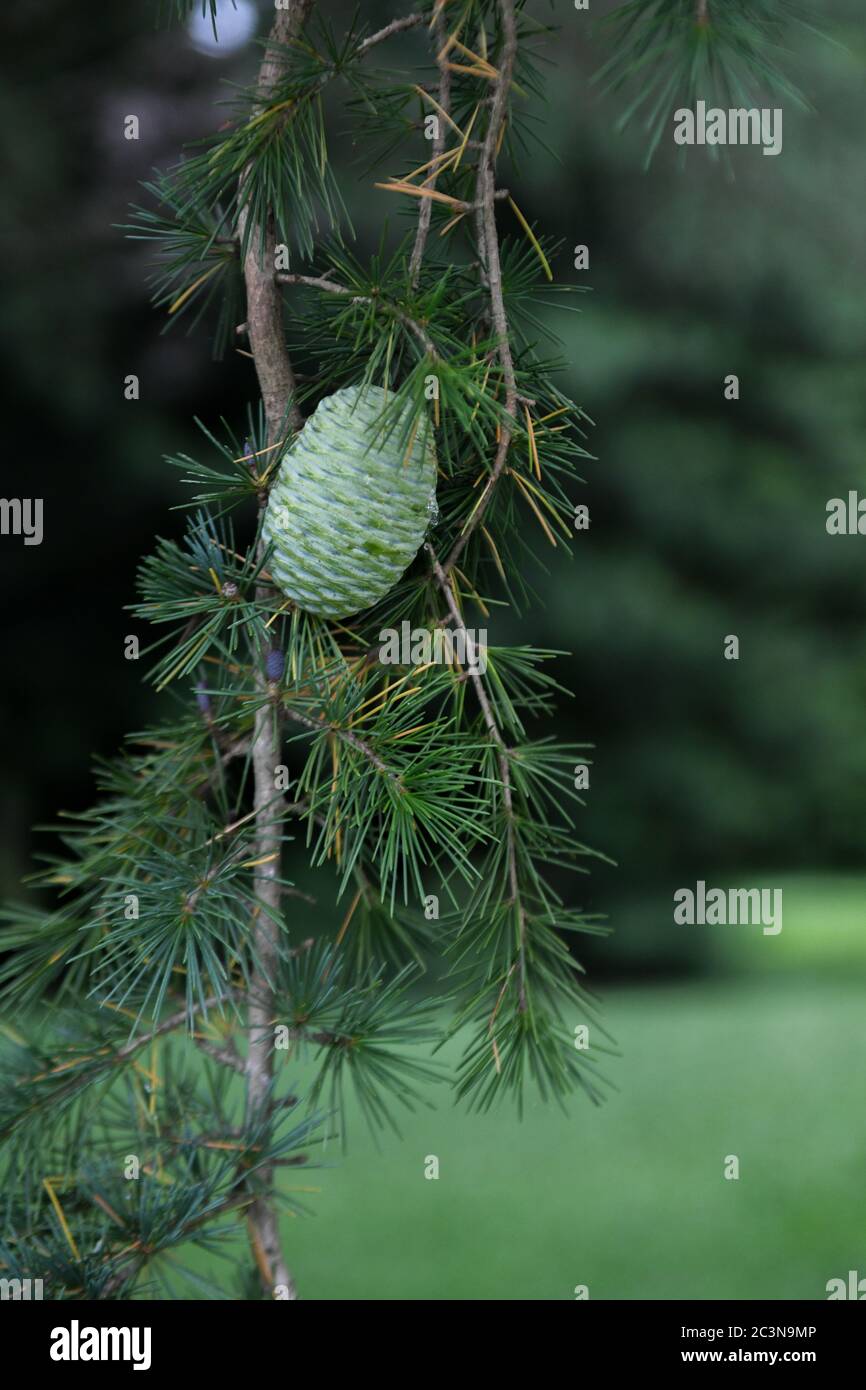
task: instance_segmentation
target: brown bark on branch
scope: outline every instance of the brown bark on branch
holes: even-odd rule
[[[263,905],[252,925],[254,953],[260,965],[250,991],[246,1075],[246,1115],[249,1123],[271,1112],[274,1066],[270,980],[277,960],[277,931],[274,919],[280,908],[281,806],[274,798],[274,770],[279,761],[278,732],[269,701],[256,711],[253,739],[254,803],[256,811],[256,858],[261,861],[257,877],[257,894]],[[239,240],[246,248],[243,265],[247,304],[247,332],[265,410],[268,447],[279,443],[287,422],[297,431],[304,421],[295,398],[296,382],[285,343],[281,295],[274,276],[276,241],[272,212],[263,227],[248,224],[249,209],[243,205],[244,176],[240,186]],[[283,1286],[291,1300],[298,1295],[282,1251],[275,1208],[270,1191],[274,1174],[266,1169],[256,1175],[262,1191],[248,1212],[249,1235],[265,1292],[273,1297],[276,1286]],[[284,69],[288,46],[307,21],[314,0],[290,0],[287,7],[276,12],[259,75],[258,94],[265,103]],[[262,651],[256,676],[257,689],[264,695],[267,685]],[[263,587],[260,597],[267,599],[268,591]]]
[[[415,240],[409,266],[411,284],[414,290],[419,281],[423,258],[432,218],[432,198],[423,198],[421,202]],[[450,113],[450,97],[451,79],[450,70],[446,64],[443,52],[445,41],[445,28],[441,7],[436,13],[433,26],[433,34],[440,74],[438,99],[439,105],[446,116]],[[434,161],[443,153],[445,145],[445,123],[440,121],[437,134],[432,143],[432,157]],[[433,172],[426,185],[432,190],[436,189],[438,164],[432,163]]]
[[[323,719],[307,715],[286,705],[283,710],[285,717],[315,732],[324,732],[332,734],[358,751],[381,773],[395,782],[399,782],[399,777],[375,752],[366,741],[350,730],[331,723]]]
[[[488,123],[477,166],[476,187],[477,231],[482,279],[489,296],[490,313],[505,389],[506,418],[502,424],[493,468],[479,506],[455,543],[443,567],[429,543],[426,547],[430,555],[433,572],[454,623],[466,633],[449,576],[475,528],[480,524],[496,485],[504,471],[511,442],[518,396],[507,314],[504,301],[495,208],[498,195],[495,184],[495,164],[505,124],[517,50],[517,33],[514,0],[500,0],[503,45]],[[517,958],[508,971],[489,1023],[494,1064],[499,1071],[500,1060],[494,1032],[495,1019],[516,964],[518,971],[518,1008],[525,1010],[525,943],[526,919],[518,877],[514,800],[510,764],[511,752],[498,725],[483,678],[473,662],[468,669],[490,740],[495,747],[502,789],[510,902],[517,917]]]
[[[455,598],[452,586],[431,545],[427,543],[425,547],[430,555],[433,571],[455,626],[464,634],[467,653],[471,653],[467,674],[473,684],[490,740],[495,745],[500,778],[506,827],[507,868],[509,883],[510,903],[517,914],[518,928],[519,1004],[521,1011],[525,1008],[525,910],[521,899],[517,868],[517,852],[514,821],[514,803],[510,764],[510,749],[504,739],[496,719],[483,678],[476,666],[471,641]],[[493,1043],[494,1062],[499,1070],[499,1057],[494,1038]],[[502,999],[501,994],[491,1021],[491,1037],[494,1020]],[[503,993],[514,967],[513,964],[506,977]]]
[[[359,45],[358,54],[364,54],[371,48],[395,34],[414,27],[423,22],[426,17],[420,13],[415,13],[407,17],[395,19],[381,29],[370,36]]]
[[[275,277],[278,284],[299,285],[319,289],[326,292],[351,298],[352,303],[378,304],[408,329],[417,339],[432,358],[436,359],[439,355],[432,340],[421,323],[406,313],[396,305],[380,297],[377,302],[370,296],[358,295],[351,289],[341,285],[326,277],[309,276],[292,272],[278,272]]]
[[[495,212],[495,163],[506,118],[517,48],[517,31],[513,0],[500,0],[504,41],[488,124],[477,168],[476,195],[479,253],[482,259],[485,283],[489,293],[491,318],[496,342],[496,348],[504,379],[506,419],[501,426],[499,443],[492,471],[480,503],[466,527],[455,543],[443,566],[446,575],[450,572],[462,553],[472,533],[482,520],[496,485],[504,470],[512,436],[512,425],[517,405],[517,391],[507,316],[503,298],[499,244]]]

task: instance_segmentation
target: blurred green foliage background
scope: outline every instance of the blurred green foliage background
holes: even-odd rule
[[[581,885],[586,909],[609,914],[615,935],[578,944],[591,979],[605,984],[605,1017],[625,1055],[607,1069],[621,1091],[597,1114],[579,1100],[566,1118],[533,1108],[520,1130],[507,1112],[479,1120],[441,1108],[378,1154],[356,1124],[348,1162],[322,1176],[318,1218],[289,1233],[312,1297],[566,1297],[582,1281],[599,1297],[820,1297],[827,1279],[866,1263],[863,1223],[863,846],[866,835],[866,574],[861,538],[826,535],[826,502],[866,483],[863,119],[866,39],[858,0],[826,0],[817,19],[833,42],[793,35],[787,68],[816,109],[785,109],[783,154],[736,149],[729,169],[692,150],[683,169],[666,141],[646,174],[641,127],[614,128],[625,103],[590,82],[609,50],[595,23],[613,5],[597,0],[588,16],[563,0],[534,11],[557,22],[539,150],[507,179],[528,218],[558,243],[556,279],[588,286],[577,315],[543,310],[565,360],[563,384],[596,422],[581,500],[590,507],[591,527],[533,577],[540,601],[518,626],[525,641],[571,651],[558,672],[575,697],[560,710],[563,733],[596,744],[581,837],[617,860]],[[158,534],[180,534],[179,483],[161,456],[198,447],[192,417],[242,419],[255,379],[245,356],[212,362],[206,328],[163,337],[146,295],[146,252],[117,232],[141,181],[215,126],[224,81],[250,81],[257,58],[252,43],[217,58],[155,25],[153,0],[132,0],[88,17],[53,0],[23,0],[3,13],[6,79],[0,88],[0,132],[7,172],[0,219],[4,495],[45,498],[45,543],[0,542],[4,675],[1,685],[0,884],[14,895],[36,845],[30,826],[90,800],[89,763],[163,710],[122,653],[137,561]],[[773,938],[754,928],[674,927],[671,893],[695,882],[784,888],[785,929]],[[364,252],[396,206],[361,178],[339,95],[332,97],[332,157]],[[427,61],[421,35],[397,41],[393,62]],[[741,1182],[720,1179],[724,1154],[741,1154]],[[425,1153],[443,1157],[439,1184],[421,1180]],[[123,376],[141,376],[141,401],[123,401]],[[363,6],[371,28],[395,13],[379,2]],[[139,114],[141,140],[123,140],[123,115]],[[572,247],[589,245],[590,270],[575,272]],[[740,662],[722,658],[727,633],[740,636]],[[723,399],[728,373],[740,376],[741,400]],[[329,0],[329,14],[350,16],[350,4]]]

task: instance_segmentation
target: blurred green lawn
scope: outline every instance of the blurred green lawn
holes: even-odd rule
[[[359,1116],[350,1112],[350,1149],[345,1161],[302,1180],[321,1185],[313,1217],[291,1220],[285,1237],[303,1297],[346,1299],[571,1299],[576,1284],[587,1284],[591,1298],[824,1299],[827,1280],[854,1268],[866,1275],[866,943],[863,878],[763,876],[759,881],[783,886],[785,925],[777,938],[748,927],[715,928],[717,965],[752,967],[752,972],[681,984],[609,990],[603,1015],[623,1054],[604,1068],[618,1089],[599,1110],[577,1098],[567,1114],[534,1103],[520,1124],[509,1107],[481,1117],[452,1109],[443,1092],[436,1111],[406,1117],[403,1143],[386,1135],[378,1153]],[[724,1180],[722,1164],[729,1153],[739,1157],[740,1179]],[[424,1179],[424,1159],[434,1153],[440,1160],[439,1180]]]
[[[286,1247],[302,1297],[344,1300],[568,1300],[583,1283],[593,1299],[823,1299],[827,1281],[854,1268],[866,1276],[866,942],[862,878],[748,876],[742,880],[784,887],[784,926],[775,938],[747,926],[711,929],[716,978],[608,990],[603,1017],[623,1053],[604,1067],[618,1088],[598,1110],[578,1096],[567,1113],[533,1102],[520,1123],[509,1106],[480,1117],[452,1107],[445,1087],[430,1090],[438,1108],[400,1116],[403,1140],[385,1133],[377,1147],[357,1110],[349,1106],[349,1154],[332,1147],[318,1170],[289,1170],[285,1184],[320,1189],[304,1197],[312,1214],[284,1220]],[[722,1177],[726,1155],[739,1158],[739,1181]],[[439,1180],[423,1177],[428,1154],[439,1157]],[[189,1265],[206,1274],[205,1257],[196,1251]],[[292,1077],[303,1088],[305,1069],[293,1064]],[[461,1043],[458,1038],[442,1056],[453,1061]]]
[[[509,1104],[483,1116],[452,1108],[446,1086],[430,1089],[437,1109],[401,1114],[402,1140],[386,1132],[376,1145],[356,1107],[348,1106],[349,1153],[334,1144],[321,1155],[322,1167],[282,1170],[284,1186],[319,1190],[301,1196],[311,1214],[283,1218],[286,1249],[302,1298],[342,1300],[569,1300],[584,1283],[593,1299],[824,1299],[827,1281],[854,1269],[866,1276],[866,957],[863,923],[864,880],[746,875],[741,881],[784,887],[784,931],[772,938],[751,927],[683,928],[713,932],[715,976],[674,984],[649,984],[605,990],[602,1014],[622,1053],[603,1067],[618,1088],[599,1109],[577,1096],[566,1113],[532,1101],[521,1123]],[[225,1285],[224,1262],[195,1249],[181,1253],[177,1263]],[[302,1094],[311,1066],[292,1060],[287,1080]],[[739,1158],[739,1181],[723,1178],[727,1155]],[[439,1180],[423,1176],[428,1155],[439,1159]],[[202,1297],[202,1289],[183,1280],[179,1296]],[[440,1056],[453,1062],[460,1048],[459,1037]]]
[[[854,972],[866,982],[866,881],[857,874],[827,876],[819,874],[744,874],[736,886],[764,885],[781,888],[783,896],[783,929],[768,944],[759,929],[719,928],[711,939],[715,956],[723,965],[749,969],[821,972],[827,974],[847,974]]]
[[[575,1102],[568,1115],[534,1104],[520,1125],[508,1109],[480,1117],[442,1107],[405,1120],[403,1142],[386,1137],[378,1153],[358,1116],[352,1114],[349,1156],[332,1169],[292,1179],[319,1185],[314,1217],[293,1219],[286,1230],[287,1250],[303,1297],[337,1299],[571,1299],[576,1284],[588,1284],[591,1298],[823,1299],[827,1280],[854,1267],[866,1274],[864,1003],[862,982],[773,980],[610,991],[604,1012],[624,1055],[606,1068],[620,1088],[601,1109]],[[740,1158],[739,1181],[722,1178],[727,1154]],[[425,1155],[439,1157],[439,1181],[423,1178]]]

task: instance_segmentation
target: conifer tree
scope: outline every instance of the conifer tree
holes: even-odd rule
[[[173,458],[190,492],[184,539],[161,539],[141,564],[135,616],[151,625],[150,672],[167,714],[98,772],[99,798],[93,809],[66,816],[34,885],[52,898],[4,911],[0,979],[6,1011],[0,1108],[6,1178],[0,1262],[7,1277],[42,1278],[52,1300],[183,1295],[174,1253],[191,1245],[237,1257],[230,1285],[186,1273],[203,1297],[296,1297],[278,1214],[297,1202],[282,1170],[314,1162],[320,1143],[343,1127],[343,1100],[351,1089],[372,1126],[386,1125],[444,1075],[434,1047],[458,1032],[464,1046],[452,1089],[471,1109],[533,1090],[561,1102],[577,1090],[598,1101],[605,1036],[571,950],[575,933],[606,930],[567,898],[568,870],[585,871],[592,855],[579,830],[587,746],[554,741],[544,727],[558,697],[554,652],[500,640],[508,607],[525,623],[536,546],[569,547],[588,416],[562,392],[560,363],[537,318],[538,304],[572,297],[577,285],[553,281],[555,250],[520,209],[520,165],[532,151],[549,26],[519,0],[433,0],[371,32],[359,17],[338,33],[323,0],[288,0],[276,7],[257,76],[207,142],[152,182],[126,230],[154,246],[156,308],[212,328],[219,352],[239,337],[251,360],[249,418],[201,425],[201,453]],[[623,7],[613,82],[667,63],[650,128],[681,79],[689,89],[693,46],[758,72],[785,0],[727,1],[716,30],[713,1],[637,0]],[[369,257],[358,251],[329,160],[324,98],[337,88],[389,224]],[[292,921],[300,890],[286,877],[285,844],[300,843],[321,884],[322,936],[299,940]],[[407,558],[397,526],[412,477],[435,459],[435,492]],[[429,60],[405,75],[383,65],[387,47],[410,30],[429,45]],[[293,1092],[290,1059],[303,1047],[315,1060],[315,1080],[304,1095]],[[394,580],[372,598],[374,575],[392,565]],[[448,969],[444,987],[424,968],[443,959]]]

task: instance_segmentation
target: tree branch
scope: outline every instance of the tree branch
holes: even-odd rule
[[[468,673],[476,693],[490,738],[496,747],[506,822],[506,845],[510,900],[518,915],[519,1002],[522,1011],[525,1007],[525,913],[519,889],[514,821],[513,793],[509,762],[510,752],[497,723],[482,677],[471,658]],[[425,547],[431,558],[432,569],[447,605],[453,621],[464,634],[466,653],[472,653],[474,649],[455,598],[451,583],[430,544],[426,542]],[[494,1039],[494,1058],[498,1071],[499,1059]],[[493,1015],[499,1009],[501,996]]]
[[[421,198],[421,203],[415,241],[409,264],[410,282],[413,288],[417,286],[422,266],[424,253],[432,219],[432,197]],[[440,76],[438,97],[439,107],[448,115],[450,106],[451,74],[444,57],[445,29],[442,11],[440,6],[435,13],[433,33]],[[445,145],[445,123],[440,119],[437,132],[432,144],[432,173],[427,185],[431,190],[435,190],[438,173],[437,156],[442,155]]]
[[[221,1065],[236,1072],[241,1075],[245,1075],[246,1069],[244,1060],[231,1043],[227,1048],[221,1048],[216,1044],[205,1039],[196,1037],[196,1043],[199,1049],[205,1054]]]
[[[517,49],[517,35],[514,0],[500,0],[503,37],[503,47],[490,109],[490,117],[478,161],[476,183],[477,228],[483,281],[488,291],[497,352],[505,384],[505,420],[502,424],[494,465],[481,500],[442,567],[430,543],[426,544],[435,577],[454,621],[470,641],[448,577],[489,504],[495,486],[504,471],[511,441],[518,397],[507,315],[504,302],[495,207],[497,199],[495,164],[505,124]],[[499,728],[481,675],[473,662],[467,671],[476,693],[488,733],[496,749],[505,812],[507,868],[510,898],[518,919],[519,1009],[525,1010],[525,912],[519,889],[512,780],[509,763],[510,751]],[[494,1063],[499,1071],[500,1060],[492,1027],[510,976],[510,970],[490,1021]]]
[[[267,911],[259,911],[253,926],[253,946],[260,966],[249,998],[246,1076],[246,1113],[248,1119],[270,1111],[274,1061],[269,1025],[271,992],[268,982],[277,959],[276,915],[280,910],[281,807],[274,799],[274,769],[279,760],[276,726],[270,702],[263,702],[255,716],[252,753],[256,818],[256,857],[261,863],[257,894]],[[274,276],[276,239],[272,212],[264,227],[247,225],[249,210],[243,203],[244,174],[240,186],[241,209],[238,228],[240,244],[247,246],[243,265],[247,304],[247,332],[265,410],[268,447],[280,443],[287,422],[299,431],[304,420],[295,399],[296,383],[284,338],[282,298]],[[275,1286],[284,1286],[291,1300],[298,1296],[283,1255],[274,1205],[266,1196],[259,1196],[250,1209],[248,1226],[264,1289],[272,1296]],[[264,105],[285,68],[288,48],[308,19],[314,0],[289,0],[286,8],[277,10],[259,74],[258,95]],[[268,687],[262,652],[256,671],[256,689],[264,694]],[[260,1176],[267,1193],[273,1175],[265,1169]],[[268,599],[267,586],[260,586],[259,598]]]
[[[389,777],[392,781],[399,782],[399,777],[375,752],[365,741],[352,731],[324,720],[303,714],[285,705],[283,711],[285,717],[313,731],[333,734],[353,747],[371,762],[379,772]]]
[[[492,471],[480,503],[449,554],[443,568],[446,575],[450,572],[485,513],[496,484],[504,470],[511,440],[517,403],[517,390],[507,316],[503,298],[499,244],[495,213],[495,167],[497,151],[507,114],[507,107],[517,49],[517,33],[513,0],[500,0],[504,41],[492,103],[490,117],[477,169],[476,202],[479,206],[480,255],[483,261],[498,355],[504,378],[506,419],[501,426],[499,443]]]
[[[391,301],[383,298],[355,294],[352,289],[341,285],[325,277],[319,277],[287,272],[278,272],[275,277],[278,284],[301,285],[322,290],[329,293],[350,297],[352,303],[362,303],[383,306],[417,338],[430,356],[436,360],[439,355],[433,342],[422,325]]]
[[[396,33],[407,30],[425,21],[426,16],[420,13],[415,13],[407,17],[395,19],[363,41],[359,46],[357,51],[359,55],[363,55],[380,42],[386,40]]]
[[[161,1022],[145,1034],[137,1035],[117,1050],[114,1060],[125,1060],[149,1042],[186,1024],[190,1010],[185,1007]],[[202,1004],[192,1006],[192,1013],[203,1012],[208,1008],[229,998],[228,993],[207,998]]]

